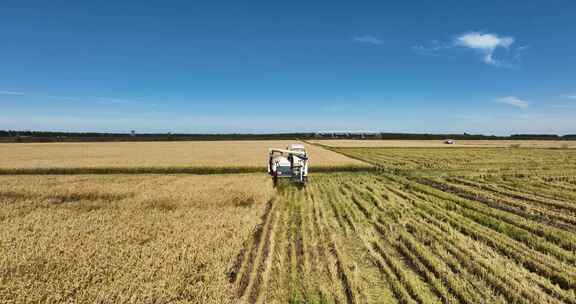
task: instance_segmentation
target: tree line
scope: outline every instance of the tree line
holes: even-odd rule
[[[576,140],[576,134],[567,135],[543,134],[516,134],[508,136],[501,136],[463,133],[464,134],[442,134],[412,133],[348,132],[297,133],[280,133],[258,134],[236,133],[208,134],[173,133],[147,133],[137,134],[133,132],[127,133],[78,132],[31,131],[7,130],[0,130],[0,142],[83,142],[98,141],[174,141],[197,140],[282,140],[309,139],[384,139],[440,140],[446,139],[463,140]]]

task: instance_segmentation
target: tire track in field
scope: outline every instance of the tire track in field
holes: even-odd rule
[[[287,290],[292,291],[290,296],[301,296],[306,298],[311,292],[305,283],[308,264],[306,249],[304,231],[307,231],[303,207],[297,204],[298,199],[308,204],[312,202],[305,196],[292,191],[288,191],[280,197],[269,203],[262,217],[261,223],[256,226],[252,235],[237,255],[233,264],[228,273],[229,281],[237,285],[237,294],[240,301],[244,303],[255,303],[266,302],[268,277],[278,274],[270,274],[273,256],[277,255],[284,256],[286,270],[282,273],[290,278],[283,281]],[[310,229],[314,229],[315,236],[324,247],[317,248],[322,259],[317,260],[325,264],[322,268],[340,285],[331,296],[338,302],[343,294],[345,303],[358,303],[352,290],[350,276],[342,259],[342,254],[331,232],[331,227],[326,220],[324,207],[314,204],[314,208],[306,209],[313,211],[311,220]],[[286,222],[283,227],[287,234],[277,234],[278,224],[281,217],[285,217]],[[273,238],[277,235],[285,238],[285,247],[275,248],[276,240]],[[326,294],[320,297],[326,298]],[[325,293],[321,291],[321,295]]]
[[[252,287],[252,291],[249,296],[249,303],[255,303],[257,302],[262,291],[266,289],[268,275],[270,270],[270,258],[271,254],[274,250],[275,242],[274,236],[275,236],[274,232],[276,228],[278,223],[279,217],[276,215],[273,220],[273,222],[269,227],[263,248],[262,249],[261,258],[258,267],[254,270],[256,273],[254,278],[254,282]]]
[[[274,211],[276,204],[274,200],[270,200],[267,205],[260,224],[256,226],[249,242],[241,250],[237,256],[236,260],[229,273],[229,279],[231,283],[238,283],[238,294],[239,298],[244,297],[250,286],[254,284],[255,278],[258,274],[259,264],[262,254],[267,256],[269,252],[268,247],[270,243],[269,237],[273,218],[275,218]]]

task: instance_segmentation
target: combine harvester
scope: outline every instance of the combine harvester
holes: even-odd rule
[[[268,173],[272,176],[274,185],[275,187],[277,184],[278,178],[290,178],[295,182],[301,185],[305,185],[308,173],[308,155],[303,145],[301,144],[292,144],[289,148],[283,149],[270,148],[269,152]]]

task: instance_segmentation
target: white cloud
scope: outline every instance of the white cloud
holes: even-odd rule
[[[357,36],[352,39],[356,42],[370,44],[374,45],[378,45],[382,44],[382,40],[374,36],[370,35],[364,35],[360,36]]]
[[[479,51],[483,54],[483,61],[488,64],[493,65],[499,65],[500,63],[494,59],[494,52],[498,47],[507,48],[514,43],[514,37],[499,36],[495,34],[486,33],[478,32],[468,32],[457,37],[456,40],[455,45],[472,49]]]
[[[519,108],[524,109],[528,108],[528,107],[530,103],[517,97],[513,96],[507,96],[509,97],[504,97],[496,99],[497,102],[505,104]]]
[[[16,95],[20,96],[25,95],[25,94],[21,92],[9,91],[0,91],[0,95]]]

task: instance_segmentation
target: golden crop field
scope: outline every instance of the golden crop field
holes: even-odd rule
[[[205,175],[126,174],[122,175],[0,175],[0,299],[16,302],[237,303],[576,303],[576,149],[496,148],[404,148],[340,147],[331,149],[330,154],[371,164],[361,172],[338,172],[312,173],[306,187],[298,187],[283,180],[276,189],[264,173]]]
[[[235,293],[231,290],[227,272],[236,254],[259,221],[273,195],[271,183],[265,175],[234,175],[95,175],[47,176],[0,176],[0,303],[214,303],[234,303]]]
[[[134,142],[90,143],[38,143],[16,144],[0,144],[0,169],[36,169],[59,168],[177,168],[213,167],[220,168],[262,168],[266,171],[268,148],[285,148],[295,141],[187,141],[185,142]],[[341,155],[309,144],[304,144],[309,152],[311,166],[318,167],[349,166],[365,166],[364,163],[345,157]]]
[[[576,148],[576,141],[546,140],[456,140],[454,145],[447,145],[441,140],[359,140],[328,139],[324,140],[310,140],[309,143],[315,143],[331,147],[394,147],[398,148],[419,147],[427,148],[438,147],[505,147],[538,148]]]

